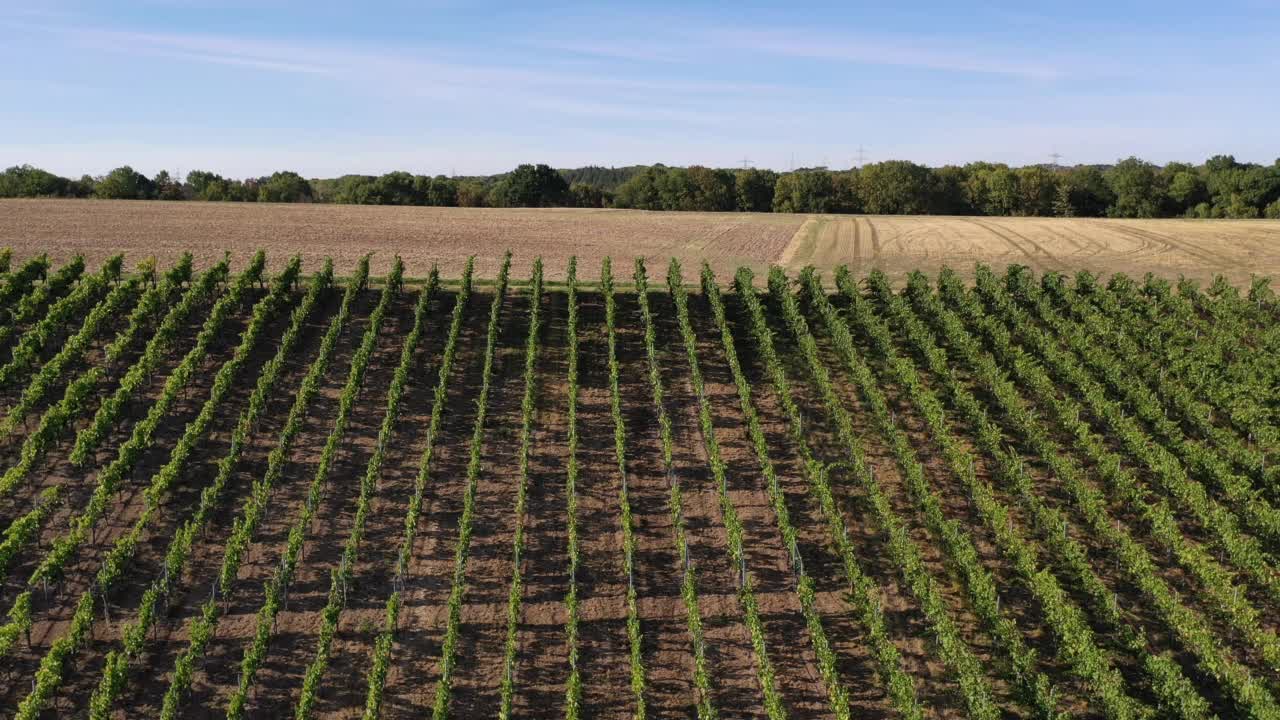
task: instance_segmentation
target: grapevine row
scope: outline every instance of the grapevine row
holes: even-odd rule
[[[1166,310],[1158,321],[1149,322],[1132,312],[1118,299],[1121,294],[1133,293],[1132,282],[1113,282],[1109,292],[1102,291],[1091,283],[1078,280],[1076,288],[1068,293],[1066,288],[1053,287],[1056,297],[1063,301],[1073,301],[1071,307],[1078,317],[1094,316],[1100,310],[1102,322],[1114,325],[1117,329],[1111,332],[1112,347],[1149,383],[1162,385],[1169,404],[1181,413],[1190,427],[1226,452],[1235,463],[1268,486],[1274,499],[1278,495],[1275,468],[1268,472],[1266,452],[1243,442],[1240,436],[1214,423],[1214,414],[1219,413],[1241,433],[1268,446],[1275,443],[1275,430],[1266,424],[1263,411],[1258,407],[1255,397],[1265,391],[1267,383],[1260,379],[1231,383],[1235,396],[1228,402],[1202,382],[1190,379],[1183,368],[1191,366],[1190,372],[1202,378],[1214,377],[1229,378],[1229,371],[1204,354],[1221,354],[1225,344],[1242,350],[1247,359],[1267,357],[1268,353],[1255,351],[1241,344],[1241,336],[1228,332],[1220,335],[1216,323],[1213,329],[1214,339],[1207,338],[1187,348],[1152,342],[1155,336],[1172,337],[1188,331],[1190,307],[1154,300],[1142,304]],[[1141,342],[1133,337],[1142,330]]]
[[[1087,551],[1068,531],[1067,517],[1040,499],[1019,455],[1004,445],[1004,436],[975,397],[950,369],[946,354],[936,346],[932,332],[889,287],[882,274],[873,272],[868,283],[895,323],[906,329],[906,337],[931,373],[941,380],[951,404],[974,430],[978,446],[995,464],[996,475],[1012,487],[1021,503],[1029,509],[1031,522],[1063,573],[1074,580],[1097,620],[1120,637],[1122,646],[1138,658],[1161,709],[1185,718],[1205,717],[1208,707],[1173,660],[1150,650],[1146,639],[1121,612],[1118,597],[1104,585],[1089,560]],[[1046,598],[1052,615],[1063,612],[1062,621],[1069,621],[1074,612],[1052,597],[1058,593],[1053,575],[1035,569],[1035,558],[1013,532],[1008,511],[993,499],[988,485],[977,484],[971,456],[951,453],[949,459],[963,478],[982,514],[990,516],[992,531],[1014,561],[1015,568],[1028,579],[1033,589]],[[1035,449],[1048,455],[1049,464],[1063,473],[1067,489],[1094,524],[1110,523],[1104,506],[1091,499],[1090,490],[1058,459],[1056,447],[1038,442]],[[1017,420],[1023,433],[1039,440],[1029,414],[1007,410],[1014,406],[1003,393],[1011,388],[998,383],[988,383],[1004,411]],[[1070,622],[1061,622],[1060,642],[1066,646],[1066,655],[1087,661],[1088,656],[1080,654],[1086,633],[1072,629]],[[845,269],[839,270],[838,285],[856,307],[864,302]],[[1003,377],[995,364],[985,357],[975,365],[985,380]],[[971,350],[953,324],[946,324],[948,340],[961,351]],[[934,304],[928,316],[950,320],[942,306],[926,290],[918,296]],[[943,420],[938,409],[923,412],[930,424],[940,424]],[[920,289],[922,276],[912,275],[909,288],[914,293]],[[911,366],[895,363],[911,379],[919,380]],[[875,326],[878,320],[870,309],[863,315]],[[875,331],[883,338],[877,344],[888,346],[887,332]],[[939,408],[936,401],[920,396],[930,407]]]
[[[779,534],[787,551],[792,571],[796,578],[796,592],[818,663],[819,670],[827,690],[829,706],[834,717],[846,720],[851,717],[848,695],[837,667],[838,660],[829,639],[816,606],[816,593],[813,579],[805,570],[799,547],[797,530],[791,523],[790,515],[773,462],[769,456],[767,440],[752,396],[750,384],[742,369],[718,285],[709,265],[704,262],[701,274],[703,293],[710,305],[720,335],[722,349],[728,361],[750,438],[765,481]],[[807,473],[814,468],[806,452],[801,451]]]
[[[1033,308],[1040,321],[1066,343],[1071,352],[1055,353],[1062,367],[1071,371],[1070,378],[1077,387],[1086,388],[1093,387],[1099,376],[1124,399],[1126,405],[1130,407],[1161,436],[1172,451],[1161,445],[1153,448],[1170,473],[1180,476],[1188,476],[1187,468],[1213,480],[1232,504],[1245,524],[1271,542],[1280,542],[1280,513],[1264,498],[1259,497],[1246,479],[1232,473],[1216,455],[1199,443],[1187,441],[1179,428],[1165,417],[1163,409],[1147,388],[1124,372],[1119,360],[1091,342],[1079,328],[1055,313],[1044,296],[1030,280],[1026,272],[1011,270],[1008,280],[1011,292],[1005,291],[1002,297],[1012,297]],[[1040,330],[1027,325],[1024,336],[1030,338],[1036,347],[1045,347],[1049,344]],[[987,282],[982,287],[994,295],[1000,289]],[[1175,457],[1185,463],[1185,467],[1175,461]],[[1091,368],[1094,374],[1089,374],[1084,368]],[[1076,362],[1071,353],[1082,359]],[[1050,354],[1057,348],[1049,348]]]
[[[176,532],[167,549],[161,571],[144,592],[136,618],[122,630],[123,647],[109,651],[101,680],[90,701],[90,717],[94,720],[104,720],[109,716],[112,705],[125,683],[130,664],[142,653],[147,634],[159,611],[158,603],[167,600],[172,589],[181,580],[193,545],[198,535],[202,533],[250,439],[285,368],[284,364],[299,342],[307,320],[332,282],[333,270],[330,260],[313,278],[301,304],[295,308],[289,325],[274,356],[263,367],[248,405],[240,414],[227,451],[218,464],[215,480],[203,490],[196,511]]]
[[[763,306],[754,289],[754,275],[748,268],[739,268],[735,278],[735,287],[751,318],[750,330],[761,355],[772,387],[787,421],[788,434],[807,470],[803,473],[811,493],[816,496],[828,527],[828,532],[841,559],[849,589],[846,599],[854,606],[858,619],[868,633],[880,676],[899,715],[906,718],[920,718],[922,714],[911,676],[903,669],[900,653],[890,638],[878,589],[861,569],[847,531],[843,515],[837,505],[825,472],[813,456],[808,444],[801,413],[792,393],[790,384],[774,344],[772,331],[768,327]]]
[[[516,525],[513,535],[512,561],[513,569],[508,598],[499,719],[510,720],[513,706],[517,649],[517,636],[523,597],[523,565],[525,528],[527,519],[527,498],[529,479],[529,465],[536,398],[536,367],[539,351],[539,340],[542,324],[540,305],[543,291],[543,266],[539,257],[534,262],[531,284],[529,326],[525,348],[519,458],[519,477],[516,493],[515,509]]]
[[[1059,714],[1054,706],[1053,689],[1047,677],[1036,670],[1037,654],[1027,647],[1014,621],[1001,611],[996,581],[980,561],[974,541],[960,523],[945,516],[942,503],[925,476],[924,468],[904,431],[897,425],[887,400],[868,364],[860,357],[848,325],[828,299],[816,273],[808,267],[801,275],[801,288],[811,307],[817,311],[837,352],[897,461],[909,494],[932,534],[941,539],[943,548],[952,565],[959,569],[972,609],[1005,654],[1023,698],[1039,717],[1052,718]],[[1063,653],[1075,672],[1090,685],[1108,717],[1133,717],[1138,714],[1136,703],[1125,694],[1123,679],[1095,643],[1081,613],[1064,602],[1064,594],[1055,584],[1043,590],[1032,583],[1030,589],[1059,638],[1072,642]],[[903,378],[900,371],[897,378],[917,405],[920,388],[917,377]],[[953,451],[958,449],[943,427],[929,425],[939,442]],[[869,329],[865,306],[854,304],[854,317],[864,330]],[[882,352],[886,349],[887,333],[873,338]],[[958,456],[950,463],[954,471],[968,467]],[[942,419],[921,408],[927,424]],[[1034,567],[1034,554],[1026,554],[1024,567]],[[1028,550],[1020,537],[1015,552]],[[1014,547],[997,539],[1003,549]]]
[[[494,359],[498,342],[502,307],[506,292],[512,254],[508,250],[500,268],[489,313],[480,392],[476,401],[477,409],[470,445],[462,512],[460,516],[448,608],[448,619],[442,644],[440,661],[441,675],[436,684],[432,714],[433,720],[445,720],[449,715],[453,671],[457,660],[457,645],[461,627],[461,609],[466,586],[466,575],[475,506],[476,491],[483,453],[483,443]],[[573,264],[570,260],[570,295],[572,304]]]
[[[438,272],[434,267],[426,285],[420,293],[415,309],[412,329],[402,344],[401,356],[388,390],[385,409],[374,449],[367,463],[360,487],[352,527],[345,543],[338,567],[330,572],[331,582],[326,605],[321,612],[321,624],[315,656],[305,672],[301,693],[295,708],[295,717],[299,720],[307,720],[314,716],[319,689],[327,670],[333,641],[346,601],[348,590],[353,578],[360,545],[387,448],[393,436],[410,369],[424,331],[427,310],[438,288]]]
[[[912,361],[897,355],[889,329],[858,291],[845,267],[837,270],[837,284],[851,304],[852,320],[885,359],[888,373],[904,388],[932,433],[954,475],[961,480],[983,522],[995,539],[998,548],[1036,601],[1057,641],[1057,656],[1098,695],[1102,706],[1112,715],[1137,714],[1140,706],[1124,695],[1123,682],[1091,630],[1088,620],[1053,575],[1041,567],[1036,545],[1012,524],[1010,509],[998,499],[990,485],[977,479],[975,458],[950,429],[938,397],[922,381]],[[927,327],[911,314],[904,301],[892,293],[877,274],[871,282],[894,321],[940,381],[952,403],[976,430],[978,445],[995,463],[996,474],[1018,490],[1019,496],[1030,509],[1034,527],[1049,537],[1045,543],[1067,575],[1074,578],[1094,611],[1108,629],[1121,635],[1125,646],[1138,657],[1150,680],[1161,708],[1186,718],[1206,717],[1208,708],[1174,662],[1148,652],[1147,641],[1120,616],[1118,601],[1098,577],[1083,548],[1066,531],[1066,518],[1035,498],[1020,459],[1001,445],[1001,433],[986,416],[975,398],[952,373],[945,354],[937,348]],[[811,295],[820,289],[811,286]]]
[[[49,515],[61,505],[62,485],[47,487],[40,495],[33,508],[23,515],[13,520],[3,533],[3,539],[0,543],[0,575],[4,574],[9,562],[23,549],[37,539],[37,532]]]
[[[234,521],[230,535],[224,545],[223,559],[211,593],[188,630],[189,641],[186,649],[175,659],[174,670],[164,696],[161,712],[161,720],[175,720],[183,694],[189,689],[196,662],[201,658],[216,628],[223,607],[218,600],[229,596],[246,548],[251,541],[264,514],[268,509],[275,482],[280,478],[294,441],[301,431],[309,408],[328,369],[341,332],[350,319],[353,302],[366,283],[368,274],[368,255],[360,260],[357,271],[347,285],[338,313],[331,321],[321,342],[317,357],[312,362],[296,394],[288,416],[275,446],[269,455],[267,467],[262,478],[255,481],[240,516]],[[332,270],[327,262],[326,272]]]
[[[945,272],[940,281],[944,293],[974,321],[979,323],[990,343],[1023,384],[1034,391],[1039,400],[1053,409],[1058,421],[1079,450],[1093,461],[1112,492],[1148,524],[1153,537],[1170,551],[1209,591],[1216,607],[1228,610],[1241,606],[1236,612],[1248,613],[1247,600],[1243,602],[1229,572],[1197,546],[1187,542],[1166,503],[1159,499],[1147,499],[1132,472],[1122,469],[1120,456],[1107,450],[1099,437],[1092,433],[1081,419],[1082,405],[1069,397],[1058,398],[1057,389],[1045,372],[1034,366],[1021,349],[1013,347],[1011,337],[1001,323],[983,316],[951,274]],[[1219,541],[1237,566],[1258,568],[1252,576],[1267,579],[1266,560],[1253,538],[1224,530],[1221,526],[1218,531]],[[925,302],[928,297],[928,290],[913,282],[914,294]],[[1218,516],[1233,523],[1230,517],[1223,513]],[[933,312],[931,301],[926,311]]]
[[[619,387],[619,364],[617,356],[616,309],[612,274],[611,258],[606,256],[601,265],[601,284],[605,302],[610,388],[610,408],[614,429],[614,447],[621,483],[619,500],[623,538],[623,565],[628,578],[627,597],[627,630],[630,654],[631,689],[637,703],[632,717],[642,720],[647,716],[644,694],[646,684],[645,671],[642,660],[642,636],[637,605],[637,595],[634,583],[634,558],[636,544],[632,511],[628,493],[628,475],[626,453],[626,429],[623,417]]]
[[[9,612],[10,621],[0,628],[0,657],[7,656],[18,636],[29,629],[31,621],[30,610],[32,589],[57,578],[65,564],[107,509],[107,503],[118,485],[132,470],[137,458],[150,444],[155,428],[193,371],[196,360],[203,355],[203,348],[220,328],[225,315],[229,314],[229,307],[223,307],[222,313],[215,310],[201,335],[203,339],[184,361],[185,370],[173,374],[145,420],[136,427],[133,436],[120,449],[117,459],[101,471],[87,507],[72,520],[70,530],[55,541],[28,581],[26,590],[20,594]],[[29,471],[34,459],[28,460],[25,444],[23,460],[3,478],[3,490],[10,491]],[[246,275],[241,281],[245,288],[254,276]],[[33,455],[42,455],[45,447],[41,444]],[[255,265],[260,271],[265,259]],[[86,394],[90,389],[87,385],[83,390]],[[209,276],[218,277],[211,270]]]
[[[17,331],[18,326],[28,324],[37,321],[39,313],[50,303],[58,301],[72,288],[82,275],[85,269],[85,262],[83,256],[77,254],[71,261],[64,265],[52,276],[21,299],[9,320],[7,325],[0,326],[0,346],[5,346]]]
[[[27,583],[29,588],[56,579],[72,555],[88,537],[108,508],[108,503],[118,490],[121,483],[128,479],[141,455],[152,446],[156,430],[204,359],[209,348],[251,284],[260,274],[266,258],[260,253],[250,271],[242,275],[230,292],[217,303],[201,331],[196,343],[167,379],[160,395],[149,409],[146,417],[136,425],[131,436],[119,449],[116,458],[98,474],[97,481],[87,505],[72,522],[71,530],[56,540]],[[219,397],[229,391],[229,387],[214,387]],[[233,358],[234,365],[237,369],[241,363]]]
[[[4,309],[4,324],[11,322],[13,315],[12,305],[19,303],[30,293],[35,292],[34,283],[45,278],[50,267],[50,263],[47,256],[43,254],[26,262],[17,270],[8,272],[0,285],[0,308]]]
[[[205,273],[198,285],[185,295],[180,304],[172,308],[150,339],[141,356],[121,380],[115,392],[100,405],[90,424],[78,432],[71,456],[72,463],[83,467],[91,461],[92,455],[124,412],[126,404],[143,389],[167,352],[176,345],[183,336],[185,323],[197,307],[213,297],[218,284],[226,278],[230,266],[225,258],[221,263]],[[222,321],[238,303],[240,299],[260,277],[265,264],[265,255],[259,252],[228,294],[216,302],[201,331],[201,337],[220,329]],[[215,318],[219,324],[213,325]]]
[[[1126,317],[1113,295],[1096,292],[1087,295],[1071,287],[1059,276],[1045,273],[1041,282],[1044,291],[1064,310],[1072,315],[1090,337],[1106,339],[1115,354],[1126,359],[1126,368],[1159,394],[1164,405],[1175,410],[1188,427],[1217,447],[1224,457],[1260,479],[1265,460],[1261,451],[1246,446],[1239,436],[1215,424],[1212,419],[1212,407],[1199,399],[1179,378],[1160,371],[1155,361],[1171,359],[1145,353],[1137,341],[1126,332],[1138,323]],[[1182,322],[1178,315],[1170,313],[1167,318],[1169,322]],[[1095,299],[1102,307],[1096,307],[1089,299]],[[1158,422],[1166,422],[1162,416]]]
[[[669,266],[667,277],[668,288],[675,305],[678,322],[690,371],[690,380],[699,401],[699,425],[708,462],[717,490],[722,522],[726,532],[731,565],[739,571],[739,586],[738,597],[751,640],[756,669],[756,675],[763,694],[764,708],[771,720],[787,717],[777,685],[775,673],[768,652],[763,624],[751,574],[747,572],[746,557],[743,542],[744,528],[728,492],[726,469],[715,434],[712,412],[697,354],[697,340],[690,321],[687,292],[683,284],[679,261],[673,258]]]
[[[457,351],[459,337],[467,304],[471,293],[474,257],[468,257],[460,286],[456,295],[449,328],[435,387],[426,443],[421,457],[413,494],[406,510],[404,535],[398,554],[393,580],[393,591],[386,601],[384,626],[375,643],[371,667],[367,674],[367,689],[364,716],[365,720],[376,720],[380,712],[383,694],[401,608],[401,589],[407,572],[426,486],[429,479],[430,464],[446,407],[448,385]]]
[[[196,419],[189,424],[163,467],[153,475],[144,493],[145,508],[128,533],[117,539],[100,565],[93,583],[82,595],[67,631],[54,642],[42,660],[35,679],[35,689],[20,703],[16,719],[35,720],[61,682],[67,661],[83,644],[93,623],[95,602],[99,596],[106,605],[110,590],[124,574],[146,529],[159,513],[163,499],[174,482],[179,479],[186,462],[211,425],[222,401],[231,390],[238,374],[273,314],[283,305],[299,271],[300,261],[296,256],[273,284],[270,294],[259,302],[234,354],[218,371],[209,395]],[[76,531],[87,532],[90,513],[78,517],[72,532],[60,538],[55,550],[40,566],[33,577],[49,577],[60,571],[74,545],[63,541],[70,537],[74,539]]]
[[[1126,448],[1156,471],[1156,476],[1183,509],[1197,519],[1226,553],[1233,566],[1244,572],[1263,588],[1276,587],[1273,566],[1256,541],[1238,530],[1235,517],[1210,498],[1200,484],[1188,476],[1176,460],[1160,450],[1116,402],[1106,399],[1104,390],[1087,376],[1068,354],[1054,348],[1047,337],[1030,326],[1030,322],[994,282],[989,273],[979,273],[979,288],[986,288],[989,302],[1000,308],[1005,321],[1011,323],[1021,336],[1033,343],[1036,350],[1061,379],[1068,378],[1076,385],[1089,409],[1104,419]],[[1280,649],[1274,633],[1257,628],[1256,613],[1237,592],[1229,591],[1230,580],[1223,570],[1205,559],[1187,565],[1211,589],[1220,588],[1214,606],[1256,643],[1273,661],[1280,660]],[[1135,485],[1126,488],[1126,496],[1136,498],[1142,493]],[[1175,542],[1179,537],[1171,531],[1165,534]],[[950,289],[954,296],[964,289]]]
[[[61,350],[52,358],[44,364],[23,390],[20,399],[6,411],[4,419],[0,423],[0,439],[7,438],[36,406],[46,397],[63,374],[72,364],[82,359],[99,332],[109,325],[137,295],[141,284],[141,278],[132,277],[113,288],[108,295],[87,314],[75,334],[65,340]]]
[[[693,679],[697,694],[696,708],[698,720],[713,720],[718,716],[711,697],[712,685],[706,662],[706,645],[702,626],[696,586],[696,571],[688,549],[681,488],[673,469],[673,444],[670,418],[665,407],[665,393],[658,361],[655,328],[649,302],[646,270],[642,259],[636,258],[634,276],[637,300],[643,324],[648,378],[651,389],[662,449],[663,469],[669,483],[668,510],[671,517],[676,551],[682,566],[681,596],[686,612],[686,620],[694,655]]]
[[[810,374],[815,381],[827,413],[835,423],[837,437],[849,456],[854,476],[866,496],[876,522],[887,536],[889,553],[901,573],[906,586],[917,601],[937,640],[940,659],[959,684],[962,697],[970,715],[977,718],[995,718],[1000,714],[981,664],[963,639],[932,577],[925,566],[919,548],[911,538],[904,523],[896,514],[868,464],[848,411],[839,397],[795,297],[789,290],[787,278],[779,267],[773,267],[768,278],[770,291],[799,347]]]
[[[102,303],[98,304],[84,322],[80,331],[65,342],[63,349],[45,365],[24,391],[22,398],[10,411],[9,418],[25,413],[25,407],[35,404],[28,399],[43,395],[45,389],[59,377],[66,366],[82,354],[89,341],[96,333],[97,329],[131,297],[136,289],[137,279],[131,279],[118,285]],[[43,501],[16,522],[23,523],[21,532],[6,531],[3,548],[0,552],[0,575],[4,575],[10,561],[24,545],[32,541],[34,531],[49,513],[49,509],[61,501],[62,484],[47,489]],[[32,450],[37,447],[38,440],[31,444]],[[23,450],[27,448],[28,441],[24,441]]]
[[[35,429],[24,438],[17,463],[6,470],[0,478],[0,498],[8,497],[23,481],[57,438],[68,429],[92,397],[93,390],[107,373],[106,366],[116,361],[128,350],[149,319],[172,299],[191,273],[191,257],[188,253],[180,263],[173,267],[162,285],[147,292],[131,314],[128,325],[116,337],[106,351],[107,361],[88,369],[67,386],[61,399],[45,411]],[[198,286],[192,286],[190,293],[198,292]]]
[[[0,387],[21,379],[23,375],[39,361],[41,351],[68,322],[78,316],[119,277],[123,261],[123,255],[116,255],[107,262],[102,269],[52,305],[45,316],[26,332],[22,336],[13,350],[10,360],[0,368]]]
[[[346,382],[338,401],[338,413],[317,464],[302,511],[290,528],[284,549],[274,573],[264,589],[264,600],[257,614],[254,635],[243,650],[237,686],[228,700],[226,714],[229,720],[243,718],[249,694],[257,679],[257,672],[267,655],[277,616],[287,600],[287,591],[290,585],[335,457],[341,444],[391,301],[400,289],[403,265],[397,261],[383,288],[360,343],[353,355]],[[221,580],[224,587],[235,577],[224,562]],[[362,274],[354,284],[367,275],[367,256],[361,263]]]
[[[567,366],[568,384],[567,437],[568,455],[566,463],[566,526],[568,561],[568,589],[565,599],[567,615],[566,628],[569,675],[566,681],[566,720],[579,719],[582,692],[579,662],[577,569],[579,565],[579,542],[577,508],[578,451],[577,406],[579,390],[578,379],[578,306],[576,268],[576,255],[569,260],[567,275],[568,318],[567,323]]]
[[[1278,707],[1267,689],[1230,658],[1211,629],[1199,615],[1185,606],[1180,596],[1164,581],[1147,551],[1108,513],[1106,501],[1083,481],[1079,466],[1065,457],[1037,418],[1022,402],[1017,391],[990,357],[983,354],[958,317],[917,282],[911,296],[920,314],[931,319],[947,339],[949,347],[958,352],[992,394],[1008,421],[1014,425],[1038,456],[1044,460],[1068,492],[1071,501],[1087,522],[1090,530],[1111,553],[1140,592],[1147,597],[1168,629],[1196,657],[1199,668],[1225,685],[1235,703],[1253,717],[1274,717]],[[965,293],[953,273],[945,273],[939,282],[948,290],[944,293],[973,323],[996,323]],[[1038,507],[1031,481],[1021,472],[1011,476],[1021,499],[1030,504],[1039,529],[1047,535],[1054,530]],[[1005,357],[1005,365],[1019,373],[1039,371],[1025,356]],[[1002,436],[993,428],[994,434],[980,433],[978,438],[994,452],[1002,448]],[[1072,438],[1098,440],[1081,426]],[[1067,419],[1065,405],[1052,406],[1060,422]],[[1059,544],[1066,538],[1065,522],[1057,523]]]

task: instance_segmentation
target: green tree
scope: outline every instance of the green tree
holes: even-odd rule
[[[1234,164],[1230,167],[1225,167],[1225,163],[1217,163],[1214,169],[1209,170],[1206,182],[1206,188],[1213,203],[1217,206],[1222,207],[1229,216],[1240,216],[1244,206],[1250,206],[1259,211],[1275,198],[1280,197],[1280,172],[1273,168],[1250,164],[1248,165]],[[1225,209],[1235,207],[1234,213]]]
[[[1063,185],[1068,188],[1070,202],[1076,216],[1099,217],[1106,215],[1110,206],[1114,201],[1114,196],[1104,174],[1095,166],[1076,166],[1068,171],[1062,180]]]
[[[932,187],[930,193],[929,212],[933,214],[956,215],[968,215],[977,213],[975,209],[969,202],[967,190],[968,174],[964,167],[949,165],[935,169],[932,173]]]
[[[27,165],[10,167],[0,174],[0,197],[55,197],[69,194],[70,181],[47,171]]]
[[[923,214],[928,211],[932,181],[932,172],[929,168],[907,161],[886,161],[867,165],[861,168],[858,175],[859,181],[858,193],[866,212],[876,214]]]
[[[1019,168],[1016,172],[1017,176],[1017,188],[1019,199],[1017,214],[1028,216],[1053,216],[1053,206],[1056,199],[1059,182],[1059,174],[1043,166],[1036,165]]]
[[[87,174],[83,174],[79,180],[69,181],[66,192],[69,197],[86,198],[93,196],[96,184],[96,180],[91,176]]]
[[[481,183],[471,180],[462,180],[456,182],[457,194],[456,192],[457,205],[461,207],[480,207],[484,206],[486,198],[486,192],[484,187]]]
[[[663,208],[657,185],[658,178],[666,169],[660,166],[646,168],[641,172],[621,184],[615,193],[614,202],[615,207],[648,210],[658,210]]]
[[[167,170],[161,170],[152,181],[156,199],[173,201],[186,199],[182,183],[171,177]]]
[[[735,178],[732,172],[725,170],[708,168],[703,166],[690,166],[687,171],[688,182],[692,193],[692,209],[704,211],[733,211],[736,206]]]
[[[694,197],[695,191],[688,172],[685,168],[673,167],[667,168],[655,169],[657,173],[655,184],[659,198],[659,209],[668,210],[697,210]]]
[[[774,192],[778,177],[777,173],[770,170],[764,170],[753,168],[735,171],[734,183],[736,202],[735,206],[737,210],[745,212],[771,212]]]
[[[1165,193],[1159,182],[1156,166],[1133,156],[1119,162],[1105,174],[1108,183],[1116,198],[1107,213],[1113,217],[1147,218],[1158,217],[1165,202]]]
[[[586,208],[603,208],[608,206],[609,197],[606,192],[595,186],[580,182],[575,182],[570,185],[570,194],[573,207]]]
[[[982,171],[979,176],[982,180],[984,204],[979,208],[984,215],[998,216],[1011,216],[1017,214],[1022,204],[1022,194],[1019,187],[1019,175],[1006,165],[999,164]]]
[[[154,186],[151,180],[129,166],[123,166],[113,170],[95,183],[94,196],[105,199],[147,199],[154,196]]]
[[[188,173],[186,183],[190,196],[196,199],[211,201],[253,201],[257,199],[257,191],[240,181],[227,179],[212,172],[196,170]]]
[[[420,193],[415,183],[413,175],[407,172],[399,171],[393,171],[379,177],[376,182],[377,190],[381,204],[402,205],[421,205],[426,203],[426,193]]]
[[[1061,217],[1074,217],[1077,213],[1072,198],[1071,186],[1068,183],[1064,182],[1058,185],[1056,190],[1052,208],[1054,216]]]
[[[1232,194],[1226,204],[1221,206],[1223,214],[1226,218],[1237,219],[1250,219],[1259,217],[1259,209],[1254,205],[1245,200],[1240,194]]]
[[[1205,181],[1200,172],[1192,166],[1184,163],[1170,163],[1163,168],[1161,172],[1165,179],[1171,214],[1182,215],[1201,203],[1210,199]]]
[[[318,183],[317,187],[313,188],[313,197],[323,197],[326,201],[341,204],[350,204],[373,205],[384,203],[377,177],[366,175],[349,174],[341,176],[332,181],[331,188],[323,193],[319,191],[327,186],[323,183]]]
[[[828,170],[801,170],[781,175],[776,183],[773,201],[774,212],[793,213],[823,213],[830,212],[835,191],[832,175]]]
[[[488,195],[493,205],[504,207],[552,207],[568,205],[568,184],[560,174],[546,164],[522,164],[495,185]]]
[[[430,180],[426,195],[426,201],[428,205],[450,207],[459,205],[459,192],[458,183],[443,175],[438,175]]]
[[[258,191],[258,201],[263,202],[309,202],[312,197],[312,190],[308,181],[295,172],[289,171],[279,171],[274,173],[260,184]]]

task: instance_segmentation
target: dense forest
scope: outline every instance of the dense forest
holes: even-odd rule
[[[28,165],[10,167],[0,175],[0,197],[89,197],[93,198],[491,207],[609,207],[657,210],[806,213],[945,214],[1008,216],[1173,217],[1210,218],[1280,218],[1280,158],[1270,166],[1240,162],[1225,154],[1199,164],[1171,163],[1161,166],[1132,157],[1110,165],[1035,165],[1019,167],[984,162],[934,168],[906,161],[885,161],[847,170],[808,168],[783,173],[762,169],[723,169],[658,165],[609,168],[595,166],[557,170],[545,165],[521,165],[509,173],[477,177],[425,176],[397,170],[380,176],[350,175],[326,179],[308,179],[290,170],[241,181],[197,169],[179,180],[164,170],[150,178],[126,165],[99,177],[65,178]]]

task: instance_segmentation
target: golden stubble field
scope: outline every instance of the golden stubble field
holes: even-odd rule
[[[817,216],[568,209],[494,209],[61,200],[0,200],[0,246],[11,247],[20,258],[46,251],[55,262],[83,253],[92,266],[120,251],[130,259],[152,255],[166,265],[188,250],[204,265],[230,250],[240,262],[262,247],[278,262],[299,252],[309,268],[332,256],[341,271],[351,268],[362,254],[375,253],[374,272],[386,271],[394,254],[403,257],[411,276],[424,276],[434,262],[445,275],[457,275],[465,255],[476,254],[481,275],[494,273],[504,250],[511,248],[516,255],[515,277],[520,277],[535,256],[543,257],[554,280],[562,275],[569,256],[576,254],[590,277],[604,255],[664,262],[672,256],[693,267],[705,258],[724,277],[743,264],[759,271],[776,262],[793,270],[810,264],[826,270],[845,262],[858,271],[880,268],[897,280],[914,269],[932,272],[945,264],[967,272],[978,261],[1000,268],[1018,262],[1040,270],[1153,273],[1172,278],[1183,275],[1207,281],[1219,273],[1236,283],[1247,283],[1251,275],[1280,275],[1280,221],[1141,220],[890,216]]]

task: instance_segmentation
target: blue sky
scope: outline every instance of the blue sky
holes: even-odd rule
[[[1045,161],[1055,151],[1067,162],[1109,162],[1132,153],[1157,162],[1201,159],[1220,152],[1267,164],[1280,155],[1280,1],[1220,0],[1214,3],[1100,1],[1055,2],[775,3],[591,3],[389,2],[375,11],[360,3],[186,0],[116,3],[0,1],[0,165],[28,162],[62,173],[100,173],[126,162],[145,172],[209,169],[238,178],[290,167],[312,177],[354,172],[490,173],[531,161],[563,166],[645,163],[739,165],[745,157],[760,167],[850,166],[862,146],[867,161],[900,158],[935,165],[983,159],[1020,164]]]

